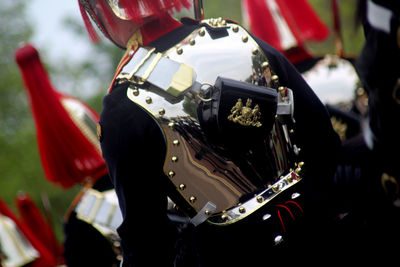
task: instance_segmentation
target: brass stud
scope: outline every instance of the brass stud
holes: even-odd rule
[[[293,181],[293,177],[290,175],[287,177],[287,181],[290,183]]]
[[[179,46],[176,50],[176,52],[179,56],[180,55],[183,53],[183,49],[180,47]]]
[[[262,219],[265,220],[269,219],[272,215],[267,213],[268,214],[263,215]]]
[[[196,197],[195,196],[191,196],[189,199],[190,202],[193,203],[196,201]]]
[[[173,129],[174,127],[174,123],[173,122],[169,122],[168,125],[169,128]]]
[[[279,184],[274,184],[272,187],[272,188],[274,192],[278,192],[280,187]]]
[[[274,241],[275,245],[278,245],[282,243],[283,241],[283,237],[280,235],[279,235],[275,237]]]
[[[146,97],[145,100],[147,104],[151,104],[152,102],[152,98],[150,97]]]
[[[257,196],[256,200],[258,201],[256,202],[262,203],[264,200],[265,199],[261,196]]]
[[[226,214],[223,214],[221,217],[221,218],[223,221],[227,221],[228,217]]]
[[[191,46],[195,45],[195,39],[190,39],[189,43]]]
[[[226,20],[222,20],[220,23],[221,26],[226,26],[227,24]]]
[[[205,215],[209,216],[211,213],[209,210],[205,210],[204,214],[205,212]]]
[[[257,55],[259,52],[260,51],[256,48],[255,47],[252,51],[253,56],[254,55]]]
[[[298,174],[301,172],[301,168],[299,167],[295,169],[295,173]]]
[[[237,33],[239,30],[239,26],[236,25],[232,27],[233,32]]]
[[[203,26],[199,31],[199,35],[202,37],[205,36],[205,29]]]
[[[175,139],[174,141],[173,139],[173,144],[174,146],[178,146],[180,144],[179,140]]]
[[[159,114],[160,115],[164,115],[165,114],[165,110],[166,109],[162,108],[161,109],[160,108],[158,112]]]
[[[175,172],[171,170],[171,171],[168,172],[168,176],[169,178],[173,178],[175,176]]]
[[[246,211],[247,210],[243,207],[240,207],[239,210],[240,213],[245,213]]]
[[[175,163],[176,162],[178,161],[178,157],[176,156],[172,156],[171,159],[171,161]]]
[[[299,162],[298,165],[300,168],[304,165],[304,162]]]
[[[291,130],[289,131],[292,135],[294,133],[294,129],[290,129]]]
[[[133,89],[133,94],[134,96],[138,96],[139,94],[139,90],[137,89]]]
[[[180,190],[184,190],[186,187],[186,185],[184,184],[180,184],[179,187]]]
[[[278,82],[279,78],[277,75],[273,75],[271,78],[273,82]]]
[[[242,39],[242,40],[245,44],[248,40],[248,36],[243,36]]]
[[[268,68],[269,68],[269,62],[266,61],[261,64],[263,65],[261,65],[264,70]]]

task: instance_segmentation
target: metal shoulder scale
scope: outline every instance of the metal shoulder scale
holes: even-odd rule
[[[147,47],[140,47],[124,67],[117,78],[118,82],[131,82],[127,92],[127,97],[148,112],[157,122],[164,135],[167,150],[164,166],[164,172],[174,187],[169,197],[190,217],[193,224],[198,225],[205,221],[218,225],[226,225],[234,223],[256,213],[281,195],[289,198],[297,196],[296,186],[302,178],[298,175],[303,163],[297,160],[298,150],[294,142],[293,94],[291,90],[279,84],[279,77],[273,72],[263,51],[247,31],[236,24],[220,19],[201,20],[200,26],[175,46],[161,53],[154,53],[155,49]]]

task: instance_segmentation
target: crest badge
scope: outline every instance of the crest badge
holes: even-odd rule
[[[232,106],[231,113],[228,117],[228,121],[229,120],[235,123],[238,123],[243,126],[251,126],[260,127],[263,125],[262,124],[259,120],[261,116],[259,105],[257,103],[252,109],[252,99],[248,98],[245,106],[244,106],[241,98],[239,98],[235,105],[236,106]]]

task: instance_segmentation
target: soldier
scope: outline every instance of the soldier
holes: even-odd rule
[[[34,119],[35,119],[39,150],[46,178],[56,184],[60,184],[65,188],[69,188],[75,185],[82,185],[82,190],[72,202],[70,208],[66,213],[64,225],[65,238],[63,244],[64,252],[62,261],[68,266],[103,266],[107,267],[118,266],[120,261],[120,255],[117,235],[108,222],[99,225],[99,217],[104,216],[119,219],[121,214],[115,211],[118,204],[109,199],[109,195],[115,194],[107,173],[107,169],[101,155],[100,147],[96,135],[96,123],[99,117],[97,113],[81,101],[68,95],[61,93],[54,89],[40,60],[38,51],[31,45],[26,45],[19,48],[15,53],[16,61],[19,65],[30,103]],[[46,232],[39,236],[51,252],[58,250]],[[28,217],[33,213],[32,209],[30,213],[26,211],[23,217],[31,225],[38,221]],[[22,210],[27,203],[26,198],[19,198],[19,206]],[[39,233],[47,230],[34,229]],[[58,260],[59,252],[54,257]],[[89,198],[90,204],[85,203]]]
[[[123,251],[123,266],[167,266],[213,266],[220,264],[236,266],[243,262],[249,266],[276,259],[289,260],[276,255],[284,248],[293,248],[293,254],[310,240],[320,245],[324,238],[318,236],[330,212],[328,187],[334,172],[334,157],[340,141],[332,128],[326,109],[293,66],[277,51],[232,21],[221,19],[203,19],[201,1],[193,1],[196,20],[184,18],[177,22],[172,16],[173,12],[192,6],[188,1],[132,0],[119,1],[81,0],[80,4],[83,17],[92,37],[94,32],[89,23],[88,14],[105,36],[126,51],[117,69],[108,94],[104,98],[100,122],[100,141],[105,160],[120,203],[123,221],[118,229]],[[240,99],[251,99],[250,109],[257,113],[242,125],[228,119],[231,111]],[[187,216],[190,221],[184,228],[177,227],[167,216],[167,196],[171,197],[179,211]],[[303,231],[294,231],[301,225]]]

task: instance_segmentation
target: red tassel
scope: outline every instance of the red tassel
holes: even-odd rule
[[[19,220],[11,211],[4,202],[0,198],[0,213],[9,218],[13,220],[17,226],[28,240],[31,244],[39,253],[40,257],[30,264],[29,266],[38,267],[53,267],[58,265],[56,258],[52,253],[48,251],[46,247],[32,232],[36,229],[31,229],[26,225]]]
[[[323,23],[307,1],[305,0],[276,0],[282,14],[295,37],[300,44],[310,40],[322,41],[329,36],[329,30]]]
[[[63,258],[62,256],[63,250],[62,246],[58,243],[55,235],[51,227],[44,219],[39,209],[35,204],[29,195],[25,193],[18,193],[16,200],[16,205],[18,209],[21,218],[21,222],[29,228],[34,230],[34,234],[42,243],[46,248],[57,260],[59,264],[63,264]]]
[[[102,11],[107,21],[107,22],[111,27],[111,28],[115,30],[116,29],[116,25],[113,19],[113,14],[108,5],[103,1],[99,1],[98,3],[100,4]]]
[[[90,20],[86,11],[82,5],[79,0],[78,0],[80,11],[82,17],[86,28],[92,41],[95,43],[99,42],[99,37],[96,32]]]
[[[142,14],[141,14],[138,1],[120,0],[120,3],[121,5],[124,9],[127,15],[130,19],[130,20],[136,24],[141,23],[143,19]]]
[[[143,14],[151,14],[157,17],[161,17],[167,13],[171,12],[174,10],[179,11],[183,8],[190,8],[192,3],[188,0],[144,0],[146,1],[140,0],[120,0],[121,4],[131,21],[137,24],[142,22],[143,18]]]
[[[95,112],[82,102],[76,99],[57,92],[53,87],[41,62],[37,51],[32,45],[26,45],[15,52],[15,59],[19,66],[28,95],[34,119],[35,119],[38,144],[39,151],[46,178],[54,183],[59,184],[65,188],[68,188],[89,178],[96,180],[108,172],[100,151],[95,134],[85,132],[79,127],[65,108],[62,103],[69,99],[74,100],[76,105],[79,105],[94,122],[98,122],[98,116]],[[92,135],[92,139],[87,138]]]

